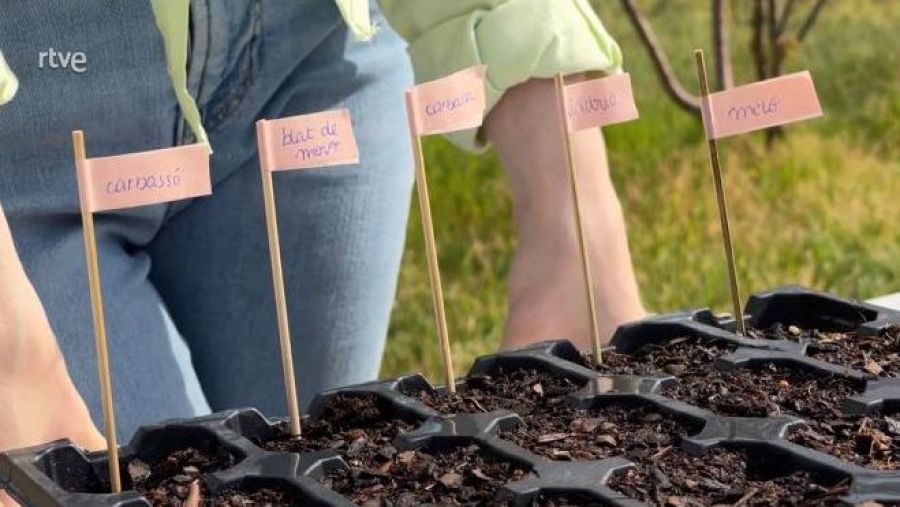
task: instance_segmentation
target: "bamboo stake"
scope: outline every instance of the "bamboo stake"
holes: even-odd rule
[[[107,444],[109,473],[112,493],[121,493],[121,483],[111,376],[109,367],[108,350],[96,240],[93,215],[89,208],[87,196],[88,188],[82,178],[86,154],[83,131],[73,131],[73,142],[85,247],[94,332],[105,433]]]
[[[416,186],[420,211],[426,255],[428,266],[433,305],[444,370],[445,383],[448,394],[456,394],[456,389],[451,349],[448,333],[444,301],[442,291],[442,285],[428,191],[421,137],[416,134],[416,130],[412,128],[413,104],[411,93],[407,91],[407,111],[411,121],[410,129],[415,165]]]
[[[286,393],[290,431],[293,436],[300,436],[302,431],[292,352],[291,340],[284,284],[272,173],[274,165],[271,149],[268,145],[267,126],[266,120],[259,120],[257,124],[257,132],[261,174],[273,286],[278,325],[280,348]]]
[[[742,335],[746,334],[745,326],[741,304],[741,299],[736,269],[734,253],[729,223],[726,199],[720,164],[716,139],[711,137],[708,141],[709,156],[715,187],[725,254],[727,262],[731,296],[737,332]],[[699,79],[701,95],[701,102],[708,100],[709,88],[704,54],[701,49],[696,49],[694,53]]]
[[[581,210],[577,174],[574,159],[570,133],[568,131],[566,119],[565,94],[565,79],[562,73],[555,75],[556,91],[561,132],[564,143],[577,229],[583,272],[585,289],[588,306],[591,344],[593,357],[595,364],[602,364],[602,355],[591,273],[589,250],[587,244]]]

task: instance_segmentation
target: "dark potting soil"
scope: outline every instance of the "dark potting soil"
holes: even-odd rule
[[[732,345],[707,344],[693,338],[680,338],[658,345],[650,345],[630,354],[612,352],[604,355],[604,364],[594,368],[609,373],[648,374],[667,374],[677,377],[677,382],[666,386],[661,394],[726,416],[757,417],[791,414],[811,418],[831,418],[840,416],[844,399],[859,393],[864,386],[862,382],[835,376],[807,371],[799,368],[771,363],[764,363],[734,370],[721,370],[716,368],[716,359],[734,350]]]
[[[190,485],[195,481],[200,481],[201,487],[206,474],[230,467],[235,464],[234,457],[229,454],[218,455],[198,448],[189,448],[169,453],[166,457],[160,460],[146,463],[138,459],[132,459],[127,465],[126,470],[134,489],[142,494],[155,506],[179,506],[187,499]]]
[[[655,505],[670,507],[706,506],[719,504],[753,506],[789,505],[796,506],[814,506],[845,505],[837,499],[848,490],[849,485],[846,481],[836,484],[820,484],[803,471],[780,477],[763,475],[778,467],[749,463],[747,453],[719,448],[711,449],[701,455],[693,455],[679,448],[673,448],[649,463],[619,473],[610,480],[609,487],[633,498]]]
[[[752,337],[766,339],[782,339],[809,343],[807,354],[812,357],[865,372],[874,377],[900,377],[900,324],[886,328],[876,335],[862,335],[853,331],[845,332],[836,331],[828,332],[815,329],[804,329],[796,326],[777,323],[763,330],[752,329],[749,332]]]
[[[460,388],[454,396],[443,392],[434,393],[423,391],[403,393],[418,398],[424,403],[445,415],[461,413],[478,413],[504,409],[513,411],[522,416],[552,411],[565,404],[565,397],[583,386],[582,382],[567,378],[547,372],[527,369],[517,369],[506,372],[501,370],[494,376],[483,375],[469,377],[465,386]]]
[[[233,489],[223,491],[209,499],[204,498],[201,504],[205,507],[236,507],[259,506],[281,506],[300,507],[305,504],[293,493],[284,489],[264,487],[250,490],[239,490]]]
[[[729,416],[750,417],[774,416],[786,414],[815,419],[828,419],[840,416],[845,399],[862,391],[863,383],[840,377],[814,373],[786,366],[765,363],[752,368],[752,374],[745,369],[725,371],[689,367],[679,378],[678,382],[663,389],[662,394],[684,402],[708,409],[718,414]]]
[[[585,507],[601,507],[606,505],[589,495],[580,493],[562,493],[560,494],[541,494],[530,504],[530,507],[568,507],[572,506]]]
[[[401,452],[389,445],[384,445],[380,452],[363,454],[358,457],[345,458],[351,469],[334,471],[323,477],[322,483],[360,505],[371,507],[391,506],[404,507],[433,503],[439,505],[498,505],[494,500],[498,490],[507,482],[519,480],[527,474],[527,469],[502,459],[474,445],[449,449],[439,452],[424,450],[409,450]]]
[[[565,407],[539,417],[526,418],[522,426],[499,433],[501,437],[535,453],[556,460],[596,460],[614,456],[623,456],[634,461],[643,462],[677,444],[683,436],[699,431],[700,427],[689,427],[650,406],[630,406],[617,403],[593,409]]]
[[[302,436],[294,437],[289,434],[287,423],[280,423],[277,427],[278,432],[267,439],[253,441],[257,445],[272,452],[309,452],[324,449],[330,449],[340,454],[353,455],[363,452],[377,452],[382,445],[391,443],[399,433],[410,431],[415,428],[416,423],[390,414],[387,410],[385,403],[374,394],[365,393],[361,394],[339,394],[332,398],[318,418],[305,420],[302,429]]]
[[[586,354],[581,357],[581,364],[606,374],[631,375],[673,375],[678,376],[685,373],[686,365],[711,368],[716,359],[734,351],[737,347],[730,344],[707,343],[695,338],[681,337],[658,344],[650,344],[628,354],[612,350],[605,351],[602,356],[602,364],[594,365],[592,357]]]
[[[845,461],[878,470],[900,470],[900,419],[888,416],[873,416],[871,417],[851,417],[837,418],[827,421],[809,421],[807,426],[799,426],[792,429],[788,436],[789,441],[820,451],[831,454]]]

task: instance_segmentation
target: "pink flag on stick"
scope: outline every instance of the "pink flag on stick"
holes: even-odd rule
[[[420,84],[407,91],[407,106],[410,124],[413,133],[420,136],[444,133],[475,128],[481,125],[486,107],[486,99],[484,79],[485,73],[485,66],[476,66],[455,73],[437,80]]]
[[[632,90],[630,74],[625,73],[571,84],[564,87],[567,128],[571,132],[634,120],[639,117]]]
[[[701,104],[704,126],[708,139],[716,139],[817,117],[823,114],[810,73],[804,71],[741,86],[711,94],[701,99]]]
[[[209,146],[204,143],[107,157],[87,158],[76,162],[78,180],[83,205],[91,212],[95,212],[162,203],[211,194],[209,162]]]
[[[264,170],[274,171],[311,168],[359,163],[359,152],[353,131],[349,109],[340,109],[258,122],[258,144],[264,150],[263,159]]]

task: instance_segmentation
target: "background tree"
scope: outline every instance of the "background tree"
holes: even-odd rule
[[[807,36],[819,17],[828,0],[753,0],[752,6],[750,47],[758,80],[781,76],[785,59]],[[663,46],[659,41],[651,23],[638,6],[636,0],[621,0],[622,5],[652,61],[663,88],[676,105],[691,113],[699,111],[699,98],[686,88],[675,73]],[[713,58],[716,82],[720,90],[734,86],[733,65],[730,48],[731,1],[727,0],[710,0],[713,44]],[[799,4],[811,4],[794,31],[790,30],[792,18]],[[767,143],[770,144],[784,133],[778,126],[767,130]]]

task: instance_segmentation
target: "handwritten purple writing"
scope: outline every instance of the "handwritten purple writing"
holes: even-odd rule
[[[340,143],[337,141],[330,141],[324,144],[321,144],[310,147],[302,147],[298,148],[295,154],[295,158],[302,160],[307,160],[316,159],[328,156],[336,152]]]
[[[136,191],[140,192],[158,189],[177,187],[181,184],[183,178],[178,174],[180,171],[180,167],[176,167],[170,174],[154,174],[143,176],[124,178],[118,178],[107,183],[105,192],[109,195],[121,194]]]
[[[457,109],[477,100],[474,94],[470,92],[465,92],[456,97],[448,98],[426,104],[425,111],[428,116],[432,116]]]
[[[619,99],[614,93],[606,97],[583,96],[571,102],[568,109],[568,117],[572,118],[579,115],[588,114],[599,112],[604,112],[614,108],[619,104]]]
[[[728,109],[727,116],[736,120],[741,120],[750,117],[755,117],[768,115],[777,113],[781,102],[780,98],[773,97],[767,100],[762,100],[749,104],[734,106]]]
[[[338,149],[340,142],[331,138],[338,137],[337,126],[335,122],[327,122],[318,128],[314,127],[307,127],[298,131],[290,128],[282,128],[282,146],[303,145],[295,148],[295,158],[303,161],[321,158],[331,155]]]

